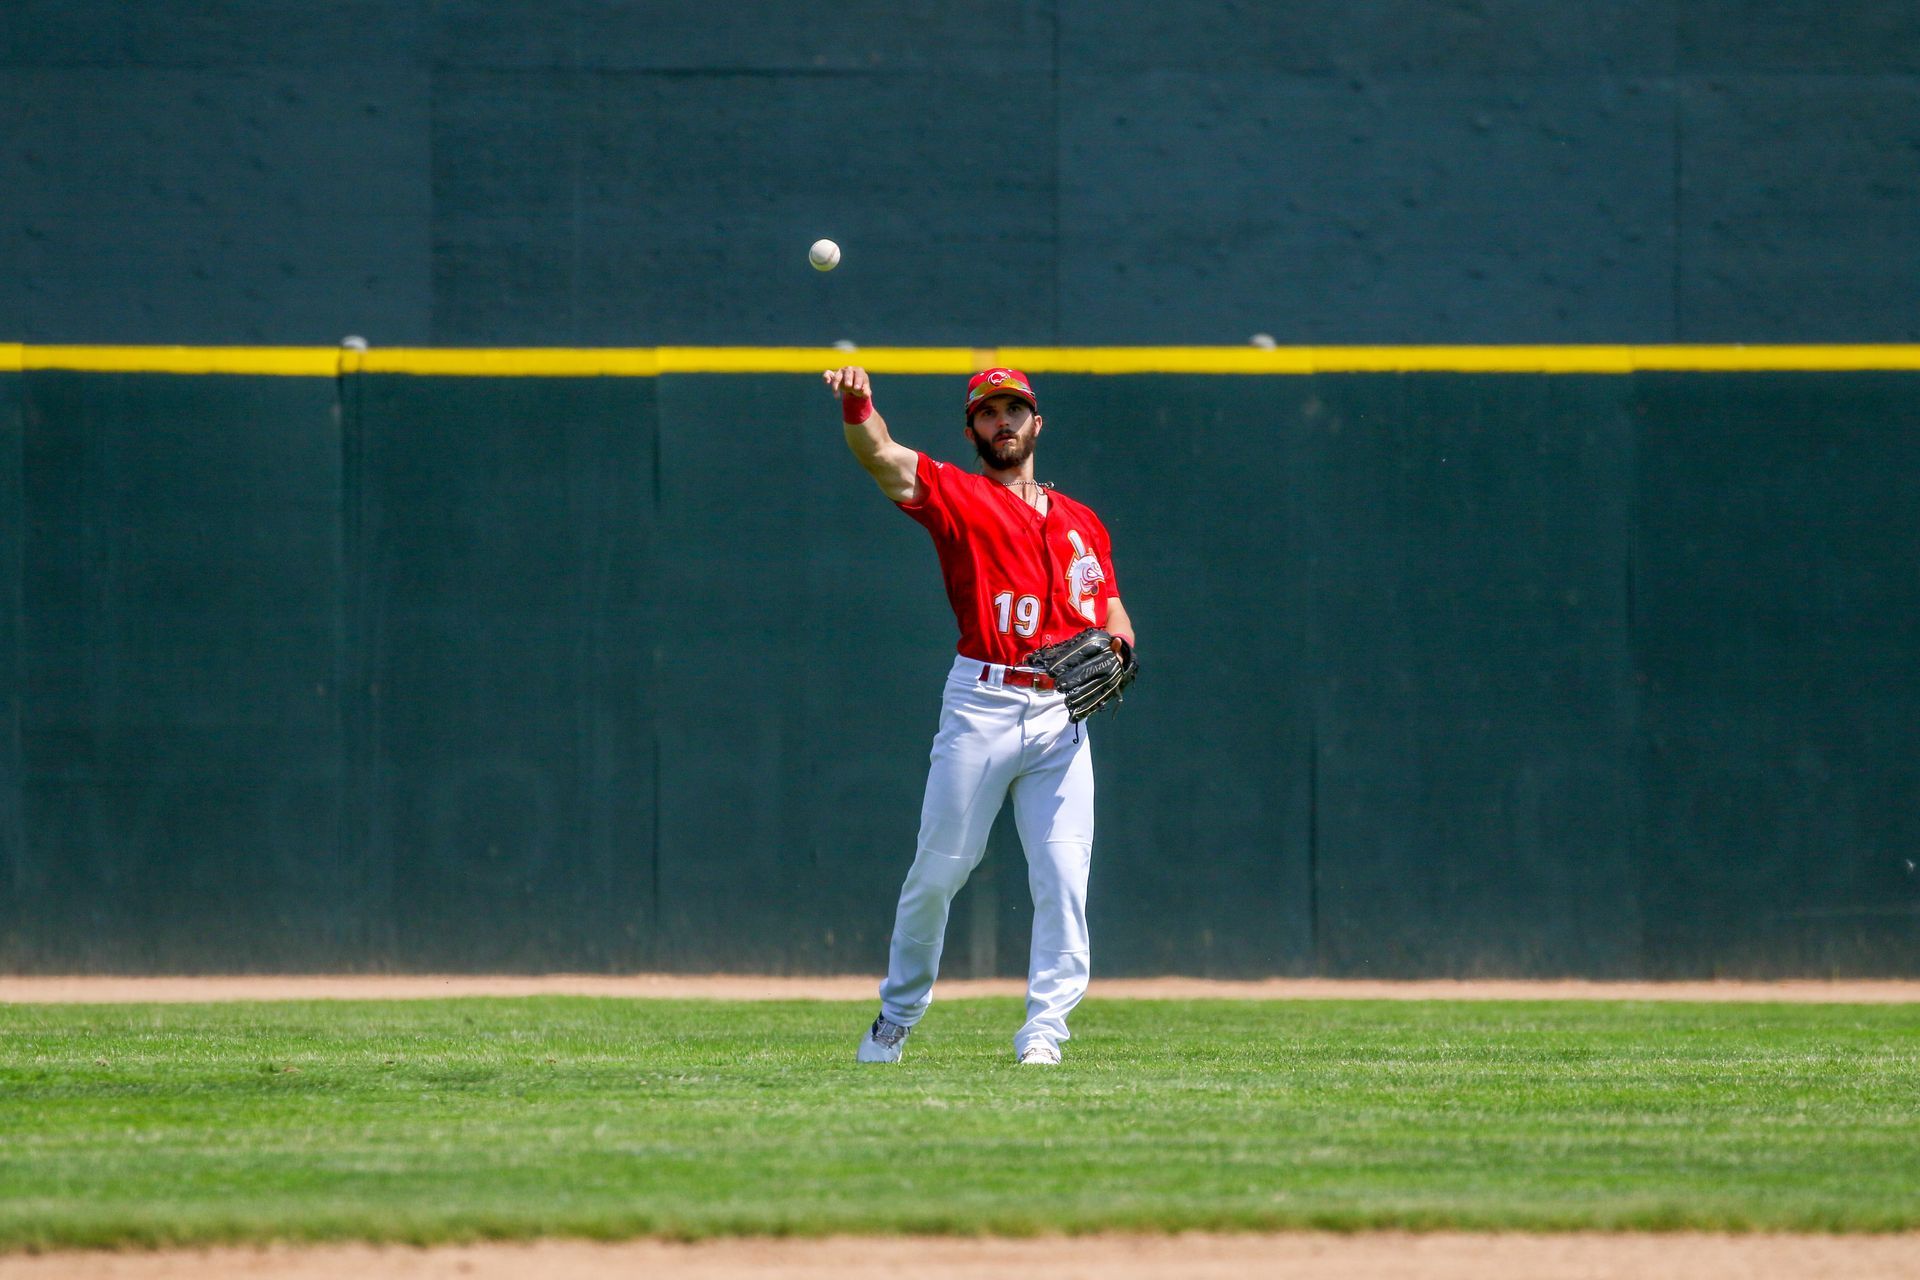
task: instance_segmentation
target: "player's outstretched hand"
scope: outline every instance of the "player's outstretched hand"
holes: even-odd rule
[[[839,369],[824,371],[823,376],[828,390],[837,399],[870,399],[872,394],[869,376],[865,369],[855,366],[847,366]]]

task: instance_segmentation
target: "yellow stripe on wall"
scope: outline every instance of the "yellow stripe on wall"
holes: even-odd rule
[[[1542,346],[1206,347],[1128,348],[1002,348],[996,353],[1003,362],[1028,372],[1112,374],[1179,373],[1222,375],[1302,375],[1318,373],[1423,373],[1626,374],[1642,371],[1691,371],[1695,372],[1920,370],[1920,345],[1792,346],[1677,345],[1671,346]]]
[[[1701,372],[1779,371],[1792,372],[1920,371],[1920,344],[1840,345],[1700,345],[1196,347],[866,348],[850,352],[831,347],[487,348],[392,348],[117,346],[0,344],[0,369],[315,377],[352,373],[484,377],[645,377],[666,374],[808,374],[852,363],[881,374],[964,375],[995,364],[1008,364],[1034,374],[1177,374],[1273,376],[1352,373],[1627,374],[1644,371]]]
[[[886,347],[862,348],[851,352],[834,348],[660,347],[659,351],[661,373],[819,373],[827,369],[856,364],[878,374],[970,374],[995,363],[991,358],[981,365],[974,362],[981,353],[969,348],[908,348]]]
[[[655,348],[626,349],[468,349],[392,348],[347,353],[346,372],[436,376],[649,377],[660,372]]]
[[[24,345],[20,367],[27,370],[73,370],[101,372],[201,374],[239,374],[281,376],[335,376],[340,370],[342,351],[337,348],[307,347],[72,346],[40,346]]]

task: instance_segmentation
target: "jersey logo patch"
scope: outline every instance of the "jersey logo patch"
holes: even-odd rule
[[[1066,535],[1075,554],[1067,569],[1069,597],[1074,608],[1090,622],[1095,622],[1097,617],[1098,588],[1106,581],[1106,575],[1097,557],[1090,552],[1085,542],[1077,530],[1068,530]]]

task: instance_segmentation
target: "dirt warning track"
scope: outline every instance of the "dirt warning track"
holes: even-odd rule
[[[699,1280],[863,1280],[910,1276],[918,1280],[996,1280],[1007,1275],[1043,1275],[1052,1280],[1235,1280],[1255,1275],[1304,1280],[1635,1280],[1652,1276],[1684,1276],[1691,1280],[1909,1280],[1920,1273],[1920,1235],[1826,1236],[1583,1233],[1556,1235],[1382,1232],[1347,1235],[1302,1232],[1265,1235],[1096,1236],[1021,1240],[869,1238],[715,1240],[696,1244],[641,1241],[608,1244],[566,1241],[415,1248],[350,1245],[307,1248],[221,1249],[150,1253],[72,1253],[0,1258],[0,1275],[19,1280],[312,1280],[349,1276],[361,1280],[602,1280],[638,1276]]]
[[[625,998],[744,1000],[876,1000],[879,976],[624,975],[550,974],[546,975],[412,975],[0,976],[0,1003],[114,1003],[324,999],[396,1000],[489,996],[580,995]],[[1168,978],[1094,980],[1089,999],[1410,1000],[1594,1000],[1904,1004],[1920,1002],[1920,980],[1603,982],[1578,980],[1449,980],[1273,979],[1238,981]],[[941,999],[1025,994],[1019,979],[942,980]]]

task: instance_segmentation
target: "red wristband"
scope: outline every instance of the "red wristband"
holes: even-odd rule
[[[866,421],[873,413],[873,402],[871,396],[858,396],[849,394],[842,397],[843,422],[847,425],[857,425]]]

